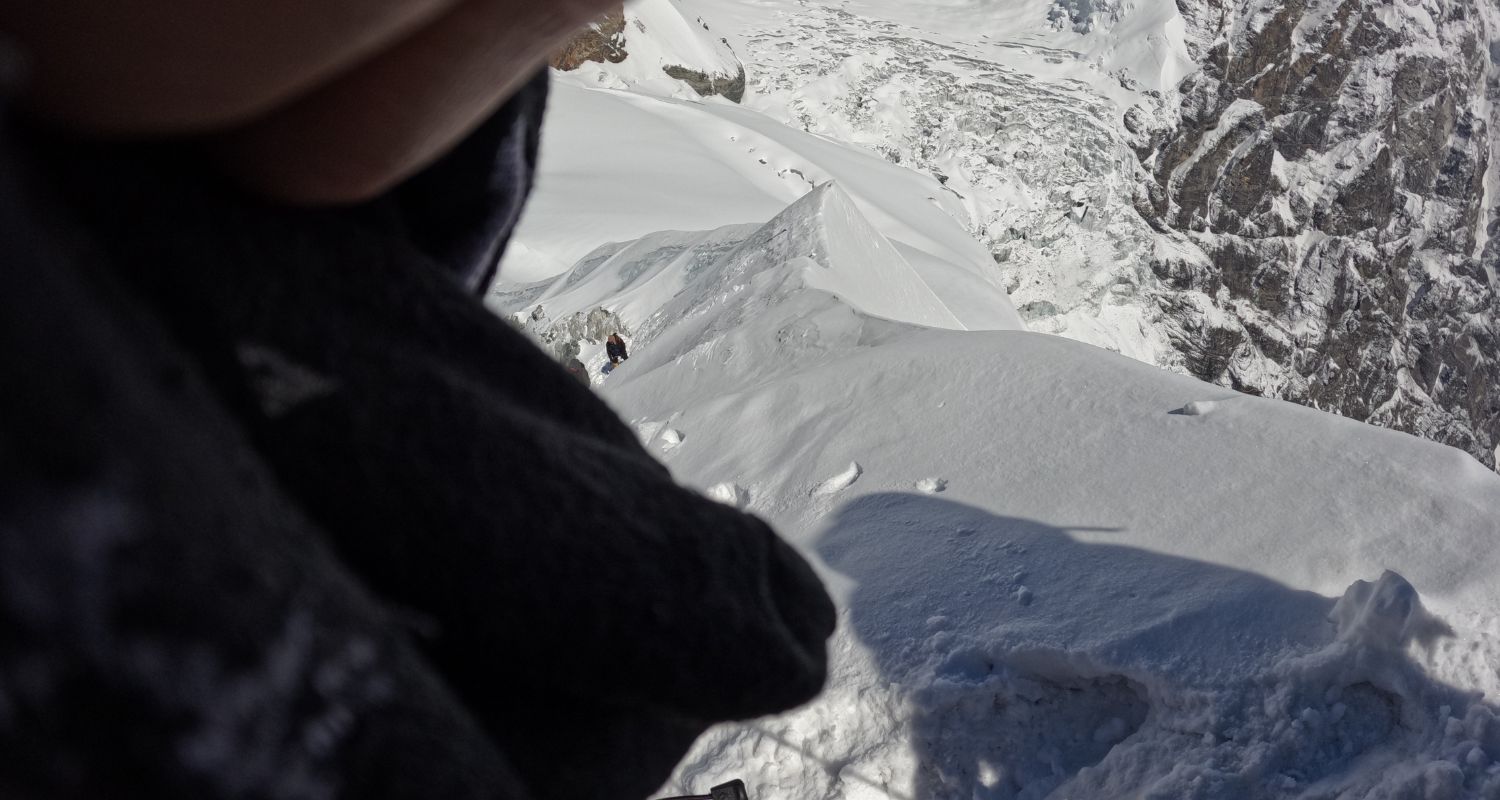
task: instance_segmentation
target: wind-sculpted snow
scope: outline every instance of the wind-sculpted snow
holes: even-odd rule
[[[1457,450],[1286,403],[1242,395],[1059,337],[1011,331],[942,330],[870,315],[832,286],[806,280],[820,270],[856,281],[864,265],[827,241],[858,227],[832,212],[847,206],[829,186],[759,228],[653,237],[604,249],[555,282],[586,304],[630,311],[633,355],[600,389],[681,480],[766,518],[819,562],[842,608],[831,685],[819,701],[788,715],[717,729],[699,743],[665,793],[681,794],[740,776],[756,798],[904,798],[1484,798],[1500,790],[1500,721],[1481,693],[1500,691],[1500,554],[1494,544],[1500,511],[1500,477]],[[515,312],[538,299],[519,290]]]

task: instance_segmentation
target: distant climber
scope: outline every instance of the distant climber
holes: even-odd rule
[[[586,367],[578,358],[570,358],[564,362],[564,367],[568,373],[576,378],[585,386],[591,386],[591,381]]]
[[[611,365],[615,366],[624,361],[628,360],[628,354],[627,345],[617,332],[609,336],[606,343],[607,354]]]

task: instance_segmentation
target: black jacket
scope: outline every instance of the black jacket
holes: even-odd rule
[[[626,346],[622,340],[618,343],[611,341],[606,341],[606,349],[607,357],[612,361],[628,360],[628,354]]]
[[[713,721],[753,717],[807,701],[822,685],[833,609],[809,566],[761,522],[678,488],[604,404],[478,302],[529,183],[545,86],[540,80],[442,163],[375,203],[339,211],[295,211],[251,199],[202,170],[184,146],[83,146],[0,121],[0,627],[0,796],[27,798],[641,798],[658,786],[695,736]]]

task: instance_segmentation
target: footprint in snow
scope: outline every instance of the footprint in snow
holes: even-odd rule
[[[813,490],[812,495],[824,496],[834,494],[848,488],[858,480],[863,471],[861,466],[856,462],[852,462],[845,470],[823,482]]]
[[[1146,689],[1121,676],[1078,677],[1059,665],[1039,671],[1018,669],[992,653],[976,648],[954,650],[937,669],[938,680],[925,690],[911,725],[923,766],[914,795],[920,797],[1015,797],[1012,787],[1027,787],[1021,797],[1038,797],[1106,759],[1114,749],[1144,727],[1152,709]]]

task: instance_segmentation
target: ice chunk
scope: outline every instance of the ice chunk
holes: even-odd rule
[[[746,508],[750,501],[750,495],[747,489],[731,482],[723,482],[710,487],[706,492],[706,496],[711,500],[740,509]]]
[[[1425,610],[1416,590],[1404,577],[1388,569],[1376,582],[1355,581],[1330,611],[1330,620],[1336,624],[1339,638],[1360,645],[1386,650],[1400,650],[1413,641],[1429,647],[1436,639],[1453,634],[1448,625]]]
[[[862,474],[863,468],[856,462],[851,462],[846,469],[825,481],[813,490],[814,495],[831,495],[846,489],[857,481]]]
[[[916,486],[917,490],[925,494],[933,494],[940,493],[946,490],[948,481],[942,478],[926,478],[917,482]]]

